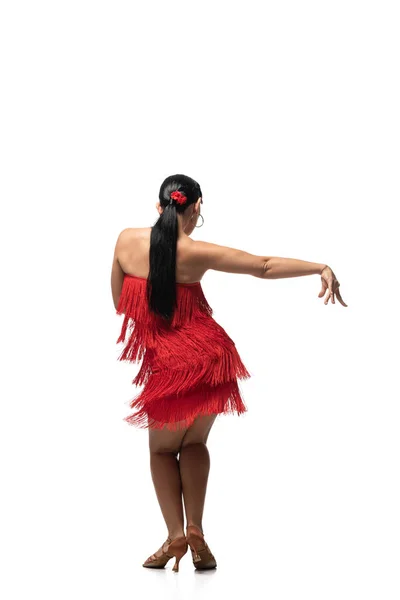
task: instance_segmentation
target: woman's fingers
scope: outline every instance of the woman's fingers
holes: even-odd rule
[[[327,305],[329,302],[330,297],[331,299],[331,293],[329,287],[328,287],[326,291],[327,292],[324,300],[324,304]]]
[[[332,284],[332,286],[328,283],[327,294],[325,298],[324,303],[325,305],[329,303],[329,299],[331,299],[332,304],[335,304],[335,295],[343,306],[347,307],[347,305],[343,300],[340,293],[339,288],[339,283],[335,281],[336,282]],[[335,291],[336,292],[331,292],[331,291],[334,287]]]
[[[325,292],[327,288],[326,284],[324,280],[322,280],[322,286],[320,292],[319,291],[318,297],[320,297],[324,296]]]
[[[339,289],[337,289],[336,294],[337,297],[339,301],[342,305],[346,307],[348,306],[343,300],[340,293]],[[338,286],[340,285],[339,283]]]
[[[331,302],[334,303],[334,296],[333,283],[334,281],[332,277],[328,277],[327,280],[328,290],[329,294],[327,295],[326,302],[325,301],[326,305],[329,301],[330,298],[331,300]]]

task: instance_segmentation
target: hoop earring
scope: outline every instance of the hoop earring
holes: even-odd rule
[[[202,214],[199,214],[199,215],[202,219],[202,224],[200,225],[196,225],[195,228],[198,228],[203,226],[204,222],[204,216],[203,218]],[[193,218],[193,214],[191,217],[191,221]]]

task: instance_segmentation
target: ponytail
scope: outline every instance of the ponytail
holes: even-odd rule
[[[151,228],[149,258],[150,269],[147,285],[147,298],[150,310],[167,320],[172,318],[176,304],[176,255],[178,231],[178,213],[183,213],[189,205],[195,203],[202,194],[199,184],[189,177],[182,175],[174,175],[165,179],[160,189],[159,198],[163,211],[156,222]]]
[[[171,318],[174,306],[176,305],[176,253],[178,229],[177,210],[173,202],[172,204],[167,205],[157,221],[151,229],[150,242],[150,271],[149,275],[150,283],[147,288],[147,295],[150,308],[153,312],[167,319]]]

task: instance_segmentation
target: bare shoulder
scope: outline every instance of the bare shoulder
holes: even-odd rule
[[[137,228],[129,227],[131,228],[126,228],[122,230],[119,234],[117,242],[118,246],[123,246],[128,243],[131,243],[132,241],[144,239],[148,238],[151,228],[149,227],[135,227]]]
[[[247,274],[262,278],[264,275],[266,262],[270,259],[266,256],[262,256],[248,252],[243,249],[220,245],[215,243],[193,240],[193,244],[191,248],[192,260],[202,265],[205,271],[209,269],[214,270],[240,274]]]

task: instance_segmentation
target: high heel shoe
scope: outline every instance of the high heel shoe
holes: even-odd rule
[[[217,566],[216,560],[209,547],[205,541],[203,532],[196,525],[190,525],[186,527],[187,532],[186,537],[187,542],[191,550],[193,563],[196,569],[211,569]]]
[[[179,563],[181,559],[186,553],[188,549],[187,541],[185,536],[181,536],[172,540],[169,536],[162,546],[162,553],[160,556],[152,555],[143,563],[142,567],[160,568],[164,568],[165,566],[171,558],[175,557],[176,560],[172,570],[178,573],[179,569]],[[165,544],[169,543],[166,552],[164,549]]]

